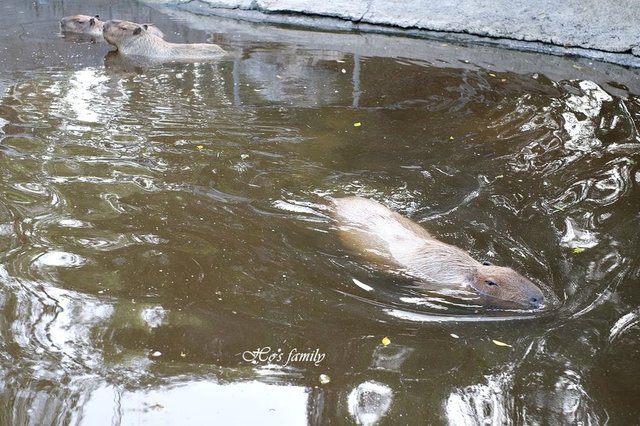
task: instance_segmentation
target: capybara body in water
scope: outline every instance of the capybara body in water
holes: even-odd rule
[[[106,41],[115,46],[122,55],[132,55],[162,61],[188,61],[217,59],[225,55],[225,51],[217,45],[205,43],[185,44],[179,44],[167,42],[149,32],[147,26],[125,21],[118,21],[114,20],[105,22],[103,30],[103,35]]]
[[[375,201],[359,197],[347,197],[334,200],[335,206],[333,214],[338,227],[340,237],[346,246],[373,263],[402,272],[421,281],[446,286],[467,285],[490,301],[503,302],[530,309],[542,307],[544,300],[544,296],[541,290],[528,279],[509,268],[478,262],[461,249],[437,240],[422,227]]]
[[[81,15],[73,15],[61,19],[60,24],[61,31],[66,33],[83,34],[102,38],[104,22],[100,20],[98,15],[93,16]],[[147,26],[147,31],[152,33],[161,38],[165,37],[164,36],[163,32],[153,24],[141,24]]]

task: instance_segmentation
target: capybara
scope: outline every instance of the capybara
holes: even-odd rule
[[[494,301],[529,309],[541,307],[545,301],[543,293],[533,282],[511,269],[477,261],[464,251],[456,247],[437,240],[421,226],[393,211],[376,201],[359,197],[347,197],[334,200],[333,216],[336,222],[339,234],[345,246],[371,262],[403,273],[426,283],[448,286],[463,285],[469,286],[489,302]]]
[[[66,33],[83,34],[98,37],[103,37],[103,30],[104,22],[99,19],[99,15],[92,16],[82,15],[73,15],[61,19],[60,24],[61,31]],[[140,24],[148,26],[146,30],[161,38],[165,38],[163,33],[156,25],[147,23],[148,24]]]
[[[226,54],[225,50],[214,44],[205,43],[185,44],[179,44],[167,42],[151,33],[146,26],[127,21],[112,20],[104,23],[103,34],[106,41],[115,46],[121,54],[136,56],[162,61],[190,61],[218,59]]]

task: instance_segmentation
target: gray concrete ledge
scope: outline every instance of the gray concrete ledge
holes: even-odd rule
[[[567,0],[563,2],[548,0],[493,0],[489,2],[477,0],[408,0],[404,1],[382,0],[329,0],[325,1],[293,0],[145,0],[150,4],[165,5],[198,14],[219,16],[258,22],[300,26],[329,30],[353,30],[395,34],[501,46],[514,49],[561,55],[573,55],[640,68],[640,3],[636,0]]]

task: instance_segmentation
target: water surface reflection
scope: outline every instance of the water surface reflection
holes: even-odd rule
[[[473,49],[428,41],[341,34],[319,34],[246,25],[237,37],[221,31],[214,37],[234,54],[215,64],[143,64],[108,53],[108,46],[49,39],[61,14],[79,13],[80,6],[12,4],[10,9],[43,28],[19,42],[18,29],[4,18],[8,49],[30,49],[37,53],[24,65],[14,64],[0,81],[0,168],[1,325],[2,419],[11,424],[190,423],[263,421],[274,424],[377,423],[630,423],[639,417],[633,398],[640,375],[637,358],[640,265],[637,256],[640,98],[633,88],[634,71],[612,69],[632,82],[578,78],[570,60],[555,58],[558,68],[544,73],[535,62],[524,69],[493,69],[471,56]],[[327,211],[330,198],[353,194],[374,198],[425,226],[438,238],[469,251],[476,258],[510,266],[549,286],[558,296],[558,306],[542,315],[488,309],[463,295],[438,291],[419,293],[410,280],[364,263],[341,246]],[[98,0],[92,3],[104,18],[122,15],[158,25],[175,40],[204,41],[212,34],[184,26],[179,19],[127,1],[110,9]],[[266,348],[280,354],[317,350],[327,356],[319,363],[246,362],[241,354]]]

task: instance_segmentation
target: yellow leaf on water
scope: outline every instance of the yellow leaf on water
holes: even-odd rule
[[[325,374],[320,374],[319,378],[319,382],[322,384],[328,384],[331,380],[329,376]]]
[[[495,340],[495,339],[491,341],[497,346],[504,347],[512,347],[512,346],[508,344],[501,341]]]
[[[205,147],[202,145],[198,145],[195,147],[199,150],[201,150]]]
[[[352,125],[355,127],[361,127],[362,125],[362,123],[360,122],[356,122]]]
[[[573,253],[578,254],[579,254],[585,251],[585,248],[581,247],[577,247],[573,249]]]
[[[382,339],[382,343],[384,346],[388,346],[391,342],[391,340],[387,337],[386,336]]]
[[[489,73],[489,77],[490,76],[494,78],[496,78],[496,75],[493,73]]]

